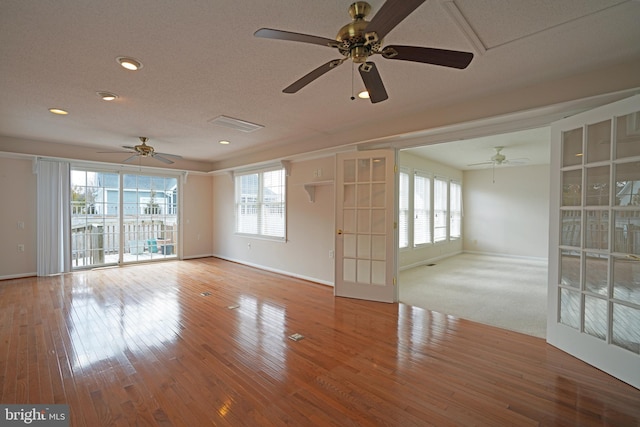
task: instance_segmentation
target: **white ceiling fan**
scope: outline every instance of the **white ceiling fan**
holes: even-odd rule
[[[506,147],[500,146],[494,147],[496,153],[487,161],[476,163],[466,165],[469,166],[474,166],[489,165],[496,166],[507,165],[526,164],[529,159],[527,158],[508,159],[501,151]]]

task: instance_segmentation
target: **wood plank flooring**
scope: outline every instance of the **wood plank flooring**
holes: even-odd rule
[[[212,258],[78,272],[57,277],[0,281],[0,403],[70,404],[71,426],[315,426],[446,426],[483,425],[640,426],[640,391],[546,344],[544,340],[400,304],[385,304],[332,297],[332,288],[257,270]],[[300,342],[287,339],[294,332],[305,336]]]

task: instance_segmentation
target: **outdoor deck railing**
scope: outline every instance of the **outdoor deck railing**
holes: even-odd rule
[[[105,262],[105,255],[118,254],[120,249],[120,235],[119,224],[115,221],[104,221],[104,216],[96,216],[96,222],[92,224],[87,216],[83,215],[81,223],[72,224],[71,242],[72,246],[72,262],[74,267],[101,264]],[[167,244],[175,244],[177,236],[177,224],[167,224],[162,221],[153,220],[138,222],[125,222],[122,227],[124,252],[138,253],[150,249],[148,242],[160,240]]]

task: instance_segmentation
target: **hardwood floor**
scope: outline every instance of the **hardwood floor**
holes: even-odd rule
[[[57,277],[0,281],[0,403],[69,404],[72,426],[203,426],[284,425],[307,426],[541,425],[586,426],[596,425],[635,426],[640,425],[640,391],[546,344],[542,339],[478,324],[401,304],[385,304],[333,297],[331,288],[211,258],[80,272]],[[287,338],[295,332],[305,336],[299,342]]]

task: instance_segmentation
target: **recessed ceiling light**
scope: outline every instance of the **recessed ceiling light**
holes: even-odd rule
[[[220,140],[219,143],[223,145],[227,145],[230,144],[230,141],[224,140]]]
[[[370,97],[368,91],[363,91],[358,94],[358,96],[359,98],[364,99],[369,99]]]
[[[139,61],[135,59],[128,57],[119,57],[115,59],[117,60],[117,62],[124,68],[128,70],[135,71],[141,69],[144,65]]]
[[[108,92],[100,91],[95,93],[103,100],[106,101],[112,101],[118,98],[118,95]]]
[[[61,115],[67,115],[68,113],[68,112],[62,109],[56,108],[49,108],[49,111],[54,114]]]

